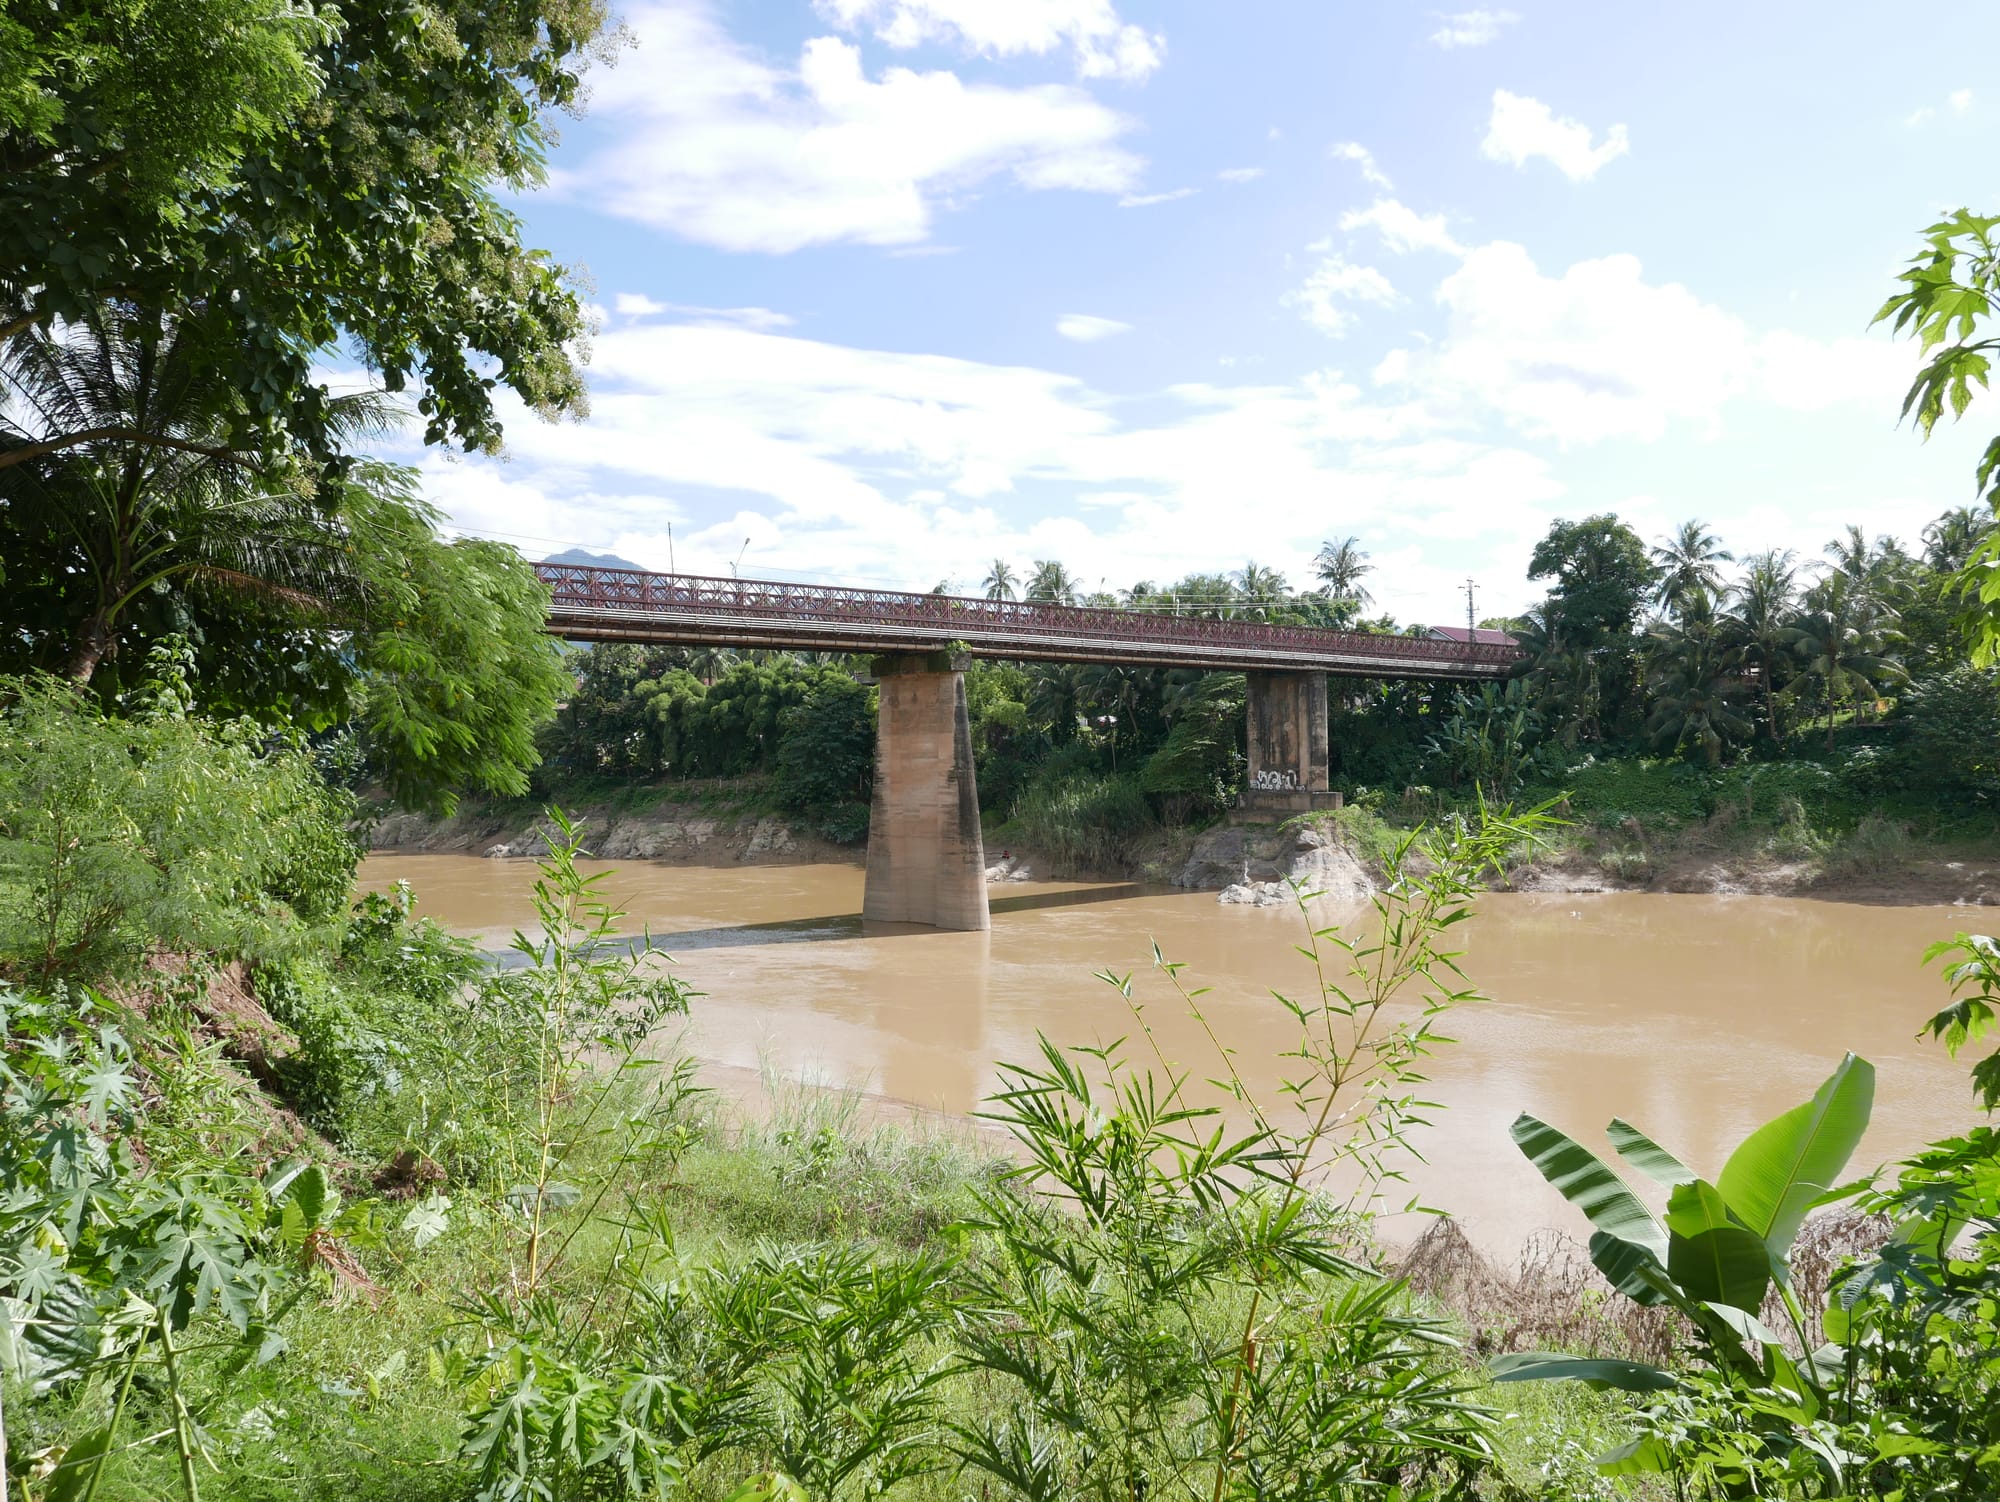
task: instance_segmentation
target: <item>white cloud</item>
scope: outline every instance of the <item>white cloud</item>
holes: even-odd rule
[[[1899,382],[1907,378],[1909,357],[1888,342],[1847,338],[1823,342],[1784,332],[1757,334],[1733,314],[1703,301],[1682,284],[1649,284],[1636,257],[1617,255],[1575,263],[1559,276],[1544,275],[1521,246],[1504,241],[1473,248],[1437,291],[1447,316],[1444,336],[1429,349],[1393,351],[1374,371],[1378,383],[1424,393],[1442,411],[1491,412],[1524,434],[1568,445],[1618,438],[1657,440],[1678,420],[1712,435],[1720,431],[1724,406],[1746,396],[1805,411],[1853,401],[1891,412]]]
[[[1356,163],[1364,180],[1371,185],[1385,191],[1393,190],[1393,183],[1379,167],[1370,151],[1359,143],[1349,141],[1336,143],[1329,147],[1329,156]]]
[[[1629,151],[1628,133],[1624,124],[1611,125],[1602,144],[1594,146],[1591,129],[1578,121],[1555,117],[1548,106],[1534,99],[1496,89],[1487,132],[1481,146],[1482,156],[1521,167],[1534,157],[1545,157],[1573,182],[1592,179],[1605,164]]]
[[[1504,28],[1518,22],[1520,17],[1511,11],[1488,9],[1474,9],[1440,16],[1440,28],[1432,33],[1430,39],[1436,45],[1445,49],[1482,46],[1495,40]]]
[[[1376,537],[1523,539],[1538,533],[1560,488],[1543,460],[1517,449],[1440,435],[1439,421],[1416,403],[1369,396],[1333,371],[1264,386],[1191,383],[1146,394],[1145,418],[1063,374],[935,356],[860,349],[729,326],[648,322],[612,329],[596,343],[594,411],[586,426],[535,423],[505,397],[509,459],[420,457],[434,495],[460,524],[548,544],[613,548],[643,564],[665,566],[664,519],[673,519],[677,564],[687,571],[724,572],[746,535],[755,538],[746,570],[929,588],[939,577],[976,578],[993,556],[1061,556],[1084,578],[1170,577],[1218,565],[1217,538],[1305,579],[1330,496],[1340,496],[1345,523]],[[1389,580],[1384,602],[1410,619],[1432,613],[1422,592]],[[1253,525],[1246,525],[1245,495],[1257,496]]]
[[[1109,0],[869,0],[816,0],[816,9],[849,31],[872,26],[875,35],[893,48],[907,49],[931,42],[953,42],[986,56],[1044,55],[1066,46],[1072,53],[1080,77],[1109,77],[1135,81],[1148,77],[1164,60],[1165,38],[1120,20]]]
[[[1946,103],[1954,114],[1966,114],[1974,104],[1974,92],[1968,88],[1961,88],[1950,93],[1946,98]],[[1912,111],[1904,120],[1904,126],[1914,128],[1926,124],[1938,117],[1939,110],[1932,106],[1925,106]]]
[[[1194,195],[1198,190],[1192,187],[1185,187],[1149,194],[1126,194],[1117,201],[1120,208],[1144,207],[1183,199]]]
[[[1435,250],[1454,255],[1464,254],[1464,248],[1450,235],[1443,214],[1423,215],[1392,199],[1378,199],[1365,209],[1349,211],[1341,219],[1342,230],[1374,229],[1388,248],[1397,254],[1422,250]]]
[[[1217,174],[1218,179],[1226,182],[1241,183],[1255,180],[1265,175],[1266,169],[1259,165],[1222,169]]]
[[[619,316],[632,320],[669,315],[692,321],[717,322],[755,329],[770,330],[792,326],[795,320],[788,315],[761,307],[718,308],[659,301],[647,295],[621,292],[614,296],[614,309]]]
[[[1078,342],[1096,342],[1109,337],[1131,331],[1132,325],[1116,320],[1092,315],[1072,313],[1063,315],[1056,320],[1055,329],[1062,337]]]
[[[1350,263],[1338,254],[1329,254],[1313,269],[1302,286],[1285,296],[1285,305],[1297,308],[1308,323],[1331,337],[1342,337],[1357,318],[1348,304],[1359,303],[1391,307],[1402,299],[1387,278],[1375,268]]]
[[[807,42],[796,69],[775,68],[730,39],[699,0],[673,0],[637,11],[629,19],[640,46],[595,86],[594,115],[614,123],[618,140],[574,169],[552,172],[552,189],[673,234],[728,250],[782,253],[825,242],[907,245],[927,238],[937,204],[996,175],[1024,188],[1124,193],[1139,179],[1142,161],[1119,143],[1132,123],[1079,89],[1061,84],[1016,88],[966,83],[951,72],[888,68],[878,80],[866,76],[856,47],[829,36]]]

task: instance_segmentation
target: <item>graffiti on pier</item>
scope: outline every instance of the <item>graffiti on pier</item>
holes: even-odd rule
[[[1300,780],[1296,772],[1289,770],[1260,769],[1252,776],[1251,785],[1255,791],[1283,792],[1296,791],[1300,785]]]

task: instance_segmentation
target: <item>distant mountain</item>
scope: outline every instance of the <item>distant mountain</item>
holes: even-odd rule
[[[545,558],[543,562],[552,564],[635,570],[642,570],[642,566],[616,555],[595,553],[579,548],[572,548]]]

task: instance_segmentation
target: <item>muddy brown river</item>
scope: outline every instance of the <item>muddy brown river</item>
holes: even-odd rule
[[[1859,1156],[1869,1166],[1974,1120],[1966,1070],[1914,1034],[1945,997],[1935,969],[1919,967],[1925,945],[1991,919],[1980,909],[1872,906],[1756,897],[1492,894],[1463,928],[1466,973],[1492,1000],[1454,1012],[1445,1030],[1459,1040],[1432,1063],[1433,1097],[1444,1106],[1417,1139],[1429,1163],[1408,1165],[1411,1185],[1425,1202],[1451,1210],[1488,1249],[1506,1250],[1537,1227],[1577,1223],[1509,1142],[1507,1124],[1526,1108],[1600,1147],[1605,1121],[1624,1115],[1710,1177],[1745,1132],[1808,1096],[1848,1048],[1878,1068],[1875,1122]],[[684,867],[621,863],[608,889],[699,992],[688,1045],[726,1081],[763,1068],[951,1113],[969,1112],[996,1083],[995,1062],[1033,1058],[1038,1030],[1064,1043],[1097,1043],[1133,1033],[1131,1015],[1096,970],[1138,971],[1137,992],[1169,1057],[1209,1076],[1213,1059],[1165,981],[1150,973],[1151,942],[1186,966],[1186,983],[1212,988],[1202,1004],[1250,1082],[1268,1095],[1296,1031],[1269,991],[1312,996],[1312,969],[1291,948],[1306,932],[1297,912],[1219,905],[1214,894],[1116,883],[996,885],[990,934],[863,930],[861,869],[847,866]],[[409,879],[424,913],[496,950],[530,918],[531,861],[383,853],[367,858],[360,879],[370,889]]]

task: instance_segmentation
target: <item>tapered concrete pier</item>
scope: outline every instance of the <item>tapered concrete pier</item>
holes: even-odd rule
[[[990,926],[984,855],[962,661],[944,653],[886,655],[874,661],[879,697],[875,774],[863,909],[863,920],[927,925],[952,930],[987,930]]]
[[[1298,813],[1341,806],[1340,795],[1331,790],[1327,674],[1316,672],[1252,672],[1247,672],[1248,774],[1241,805],[1247,810]]]

